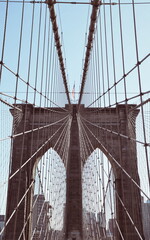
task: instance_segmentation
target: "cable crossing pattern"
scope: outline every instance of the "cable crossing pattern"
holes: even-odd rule
[[[23,0],[15,1],[0,1],[0,21],[1,25],[0,44],[0,154],[0,239],[9,240],[104,240],[149,240],[150,236],[150,94],[149,74],[150,54],[149,14],[150,8],[150,1],[129,0],[125,2],[121,0],[70,1],[29,1]],[[62,18],[71,10],[76,11],[76,6],[88,8],[87,24],[84,53],[82,61],[79,91],[71,90],[68,75],[67,61],[68,53],[63,36],[65,25]],[[73,26],[73,19],[69,19],[67,23]],[[72,48],[76,48],[71,41]],[[75,84],[77,89],[78,80]],[[74,26],[72,31],[76,31]],[[67,36],[69,40],[71,36]]]

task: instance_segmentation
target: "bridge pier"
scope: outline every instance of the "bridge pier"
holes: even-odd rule
[[[115,178],[116,200],[116,219],[122,233],[124,240],[137,240],[144,239],[142,223],[141,202],[140,189],[134,184],[140,184],[137,166],[137,162],[136,141],[130,141],[125,136],[130,136],[130,138],[136,139],[135,134],[135,120],[139,110],[132,110],[133,106],[128,105],[129,112],[128,114],[124,105],[119,106],[116,108],[104,109],[88,108],[81,107],[79,112],[77,112],[77,105],[66,106],[67,112],[60,113],[60,109],[55,108],[55,111],[43,110],[39,108],[35,108],[31,105],[21,105],[23,115],[21,120],[15,130],[15,134],[21,133],[21,135],[13,139],[12,152],[12,158],[10,176],[8,190],[6,220],[7,223],[4,236],[4,240],[16,240],[20,236],[20,240],[31,240],[32,200],[34,186],[33,177],[34,168],[40,159],[49,148],[55,148],[55,144],[60,134],[58,130],[65,120],[61,123],[59,121],[64,113],[64,118],[69,112],[72,117],[71,128],[69,124],[67,125],[70,130],[70,145],[68,149],[68,158],[63,162],[66,162],[67,180],[66,204],[65,235],[65,240],[83,240],[82,227],[82,191],[81,162],[79,136],[79,118],[77,122],[77,115],[82,117],[88,121],[87,125],[90,131],[87,130],[87,134],[95,149],[98,148],[106,155],[112,166]],[[59,123],[54,126],[42,129],[41,126],[55,122]],[[22,134],[27,131],[41,127],[39,131],[30,132],[26,134]],[[86,159],[82,159],[84,163],[88,157],[92,153],[93,149],[89,149]],[[121,234],[117,231],[116,240],[122,240]],[[56,133],[58,133],[49,142],[48,139]],[[100,127],[100,129],[90,124],[91,122]],[[19,171],[12,177],[12,176],[18,169]],[[44,142],[48,143],[42,147]],[[61,156],[57,148],[57,153]],[[119,134],[112,133],[117,131]],[[97,136],[94,139],[93,135]],[[25,162],[30,159],[28,163]]]
[[[70,138],[70,143],[68,160],[67,169],[67,183],[66,204],[66,239],[69,240],[82,240],[82,187],[81,166],[80,152],[79,137],[79,132],[77,120],[77,106],[73,104],[72,115],[72,120]]]
[[[105,109],[101,108],[87,108],[81,107],[80,112],[81,118],[85,119],[86,130],[89,138],[94,148],[94,149],[99,148],[106,156],[110,162],[113,169],[114,176],[115,180],[115,193],[116,197],[115,200],[116,210],[115,208],[116,221],[119,227],[116,232],[116,240],[137,240],[144,239],[142,220],[141,198],[140,189],[140,181],[138,172],[136,142],[130,139],[136,139],[135,127],[135,123],[139,110],[135,109],[135,105],[118,105],[117,108],[109,108]],[[89,149],[89,155],[92,153],[93,149]]]
[[[32,104],[21,104],[17,107],[22,109],[22,117],[19,122],[17,126],[14,125],[15,129],[14,134],[20,136],[14,137],[12,144],[12,154],[10,174],[9,178],[7,199],[6,220],[6,225],[4,235],[4,240],[30,240],[32,233],[32,201],[34,190],[34,169],[40,159],[48,149],[53,148],[55,151],[55,144],[58,138],[60,133],[59,129],[63,124],[65,120],[61,122],[60,120],[68,115],[68,112],[55,108],[55,111],[53,112],[49,109],[34,108]],[[50,126],[46,128],[42,128],[41,126],[51,125],[54,121],[59,122],[54,126]],[[10,110],[15,119],[15,110]],[[33,132],[32,129],[38,129]],[[63,161],[66,159],[62,159]],[[62,155],[58,153],[61,156]]]
[[[33,162],[27,163],[22,169],[22,165],[26,162],[26,160],[30,158],[31,154],[30,149],[31,151],[31,135],[30,133],[26,135],[22,134],[19,136],[13,139],[12,149],[12,153],[11,166],[10,175],[8,187],[7,204],[6,215],[6,222],[7,224],[5,228],[4,237],[5,240],[13,240],[26,238],[24,239],[30,239],[31,233],[31,218],[30,214],[31,206],[31,201],[32,191],[34,184],[31,171],[34,163]],[[18,126],[17,131],[13,134],[22,133],[30,129],[31,128],[29,118],[31,106],[26,109],[26,118],[23,117],[21,124]],[[13,114],[14,109],[11,113]]]

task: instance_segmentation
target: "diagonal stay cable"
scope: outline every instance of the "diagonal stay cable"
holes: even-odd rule
[[[150,57],[150,53],[148,53],[143,59],[136,63],[137,64],[133,67],[126,73],[117,81],[108,89],[101,95],[90,104],[86,107],[90,107],[92,105],[101,98],[105,95],[111,90],[115,87],[116,87],[117,83],[118,84],[126,77],[131,73],[148,58]],[[141,95],[136,95],[139,96]],[[121,103],[120,101],[119,103]]]
[[[0,139],[0,141],[6,140],[9,139],[13,139],[19,136],[21,136],[25,134],[27,134],[41,130],[45,129],[46,128],[50,127],[57,124],[58,123],[62,122],[64,120],[70,116],[70,114],[61,119],[55,122],[53,122],[47,125],[40,127],[35,128],[27,131],[12,135],[13,136],[8,136],[8,137],[4,139]]]
[[[108,189],[109,181],[112,171],[112,167],[109,172],[109,175],[106,177],[108,177],[108,181],[106,186],[105,195],[102,197],[104,197],[103,202],[105,201],[106,194]],[[88,140],[88,141],[90,144],[94,152],[94,150],[95,150],[93,145],[91,141],[88,136],[84,126],[83,127],[83,123],[82,122],[82,126],[84,130],[84,134],[85,134]],[[100,175],[97,169],[96,171],[97,173],[100,178]],[[103,170],[104,172],[104,169]]]
[[[17,97],[16,100],[20,101],[22,104],[30,104],[34,105],[34,106],[39,108],[39,105],[36,105],[34,102],[34,104],[28,101],[26,101]],[[65,111],[63,112],[68,112],[68,110],[62,107],[60,107],[60,106],[49,99],[47,97],[47,101],[48,100],[57,107],[61,110]],[[52,110],[51,108],[49,108],[40,106],[41,109],[46,109],[48,111],[60,113],[64,113],[61,111]],[[0,92],[0,95],[2,95],[9,98],[14,99],[14,96],[9,95],[3,92]],[[0,100],[1,101],[5,101],[6,102],[5,104],[12,107],[13,108],[15,108],[15,105],[13,105],[10,103],[9,103],[2,99],[3,100]],[[16,102],[16,105],[19,105],[19,103],[17,104]]]
[[[0,65],[4,65],[2,66],[15,76],[19,78],[17,79],[20,79],[23,83],[27,84],[26,80],[24,79],[19,75],[12,70],[7,66],[6,65],[5,63],[0,62]],[[39,91],[37,89],[35,90],[34,86],[33,86],[29,83],[28,82],[28,87],[30,87],[33,91],[37,91],[35,92],[41,95],[45,98],[45,95],[44,95]],[[48,98],[46,97],[48,101],[55,105],[56,106],[62,109],[62,107],[61,107],[57,104]],[[26,101],[22,100],[21,101],[26,103]]]
[[[102,127],[96,124],[91,122],[84,118],[85,117],[80,116],[83,120],[93,126],[98,128],[102,130],[110,133],[124,138],[130,140],[128,141],[133,141],[139,143],[143,145],[145,145],[145,142],[143,142],[128,136],[123,134],[121,134],[112,130]],[[146,143],[147,146],[150,146],[150,143]]]
[[[141,240],[143,240],[143,239],[140,234],[133,220],[125,206],[123,202],[119,196],[117,192],[112,183],[111,184],[113,187],[116,193],[117,197],[118,197],[120,202],[124,209],[127,215],[131,222],[131,223],[134,227],[134,228]],[[110,181],[109,182],[110,176],[111,170],[109,174],[109,176],[104,169],[103,170],[106,175],[108,179],[108,185]],[[87,131],[84,129],[85,133]],[[83,126],[82,124],[83,128],[84,128],[86,127]],[[106,192],[105,193],[106,195]]]
[[[133,220],[126,207],[119,195],[114,186],[111,181],[110,183],[112,186],[116,194],[116,195],[124,209],[128,217],[131,222],[131,223],[135,229],[135,230],[140,238],[142,240],[143,240],[143,239],[136,226]],[[106,171],[105,174],[107,175]]]
[[[55,11],[54,6],[54,1],[52,0],[48,0],[48,5],[50,13],[50,17],[52,24],[54,35],[56,46],[57,51],[58,55],[59,61],[61,72],[63,79],[64,84],[67,97],[69,105],[70,103],[71,105],[70,99],[68,87],[67,83],[67,79],[66,75],[64,62],[63,57],[62,51],[61,48],[60,37],[58,32],[58,28],[57,24]]]
[[[26,160],[24,164],[22,164],[22,166],[15,171],[9,178],[9,180],[13,178],[19,171],[25,167],[27,163],[31,161],[33,157],[35,157],[42,149],[45,145],[49,143],[60,130],[63,126],[65,123],[67,125],[70,120],[69,118],[68,120],[64,122],[64,124],[57,129],[55,133],[51,136],[50,137],[46,142],[45,140],[45,144],[44,142],[41,147],[35,152],[31,155],[31,157]],[[6,182],[8,182],[7,180]]]
[[[7,221],[2,229],[0,233],[0,237],[4,231],[6,226],[7,226],[14,215],[18,208],[19,207],[26,196],[27,194],[30,190],[34,184],[34,181],[32,181],[30,185],[22,197],[18,203],[16,207]]]
[[[14,105],[11,104],[5,100],[1,98],[0,97],[0,101],[6,105],[12,108],[21,112],[22,112],[22,110]],[[0,94],[1,94],[1,93],[0,92]]]
[[[108,152],[108,151],[102,143],[93,133],[85,123],[83,123],[88,130],[89,132],[96,140],[102,147],[108,155],[113,161],[126,175],[136,186],[138,189],[139,187],[139,189],[150,201],[150,197],[148,197],[148,196],[141,188],[137,183],[128,173],[121,165],[122,164],[119,164],[115,158],[114,158],[110,152]]]
[[[135,230],[140,238],[142,240],[143,240],[143,239],[136,226],[132,218],[124,204],[118,193],[115,188],[111,181],[110,182],[110,183],[112,186],[116,194],[116,195],[124,209],[128,217],[131,222],[131,223],[135,229]],[[109,177],[105,170],[104,171],[106,176]]]
[[[81,86],[80,90],[80,94],[78,104],[82,103],[81,102],[81,101],[83,94],[85,84],[86,80],[87,73],[89,65],[90,58],[91,54],[91,51],[94,37],[93,39],[93,37],[95,33],[95,27],[97,19],[97,15],[100,3],[100,0],[93,0],[93,4],[91,16],[91,20],[89,28],[88,42],[86,48],[87,46],[85,57],[83,72]]]
[[[25,223],[24,224],[23,228],[21,232],[18,240],[20,240],[22,235],[29,220],[32,214],[32,211],[29,212],[31,213],[29,213]],[[53,148],[55,149],[57,144],[59,141],[64,132],[65,132],[65,135],[67,131],[65,131],[67,126],[68,129],[69,124],[66,126],[65,126],[58,138]],[[38,173],[39,180],[41,187],[43,193],[44,193],[43,189],[43,185],[41,181],[41,175],[40,177],[41,173],[39,171]],[[35,202],[34,205],[33,204],[32,209],[34,208]],[[64,142],[66,138],[67,137],[64,137]],[[65,147],[64,150],[65,152]]]

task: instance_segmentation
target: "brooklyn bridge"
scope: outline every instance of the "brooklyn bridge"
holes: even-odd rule
[[[150,33],[149,29],[150,15],[150,2],[141,0],[107,0],[60,1],[54,0],[41,1],[15,0],[0,0],[0,121],[1,125],[0,134],[0,239],[7,240],[150,240],[150,79]]]

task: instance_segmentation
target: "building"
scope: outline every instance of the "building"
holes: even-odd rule
[[[150,240],[150,202],[148,199],[145,203],[144,200],[144,199],[142,196],[142,212],[143,224],[143,228],[145,239],[146,240]]]
[[[5,215],[0,215],[0,233],[2,229],[3,229],[5,221]],[[0,238],[0,240],[2,240],[3,239],[3,235],[1,235]]]
[[[107,236],[112,238],[112,236],[115,240],[117,237],[116,238],[117,233],[117,229],[116,222],[114,218],[110,219],[109,219],[108,223]]]
[[[106,236],[107,238],[106,229],[106,220],[104,212],[103,213],[102,211],[98,213],[97,216],[97,224],[98,236],[102,238],[100,239],[107,239]]]
[[[33,204],[32,221],[32,226],[33,240],[43,240],[46,235],[48,235],[50,227],[49,225],[49,221],[51,217],[51,211],[50,213],[51,207],[49,204],[49,202],[45,201],[45,199],[44,195],[40,194],[41,195],[34,195],[33,200]]]
[[[97,222],[99,223],[100,227],[105,228],[106,228],[106,223],[105,214],[103,212],[99,212],[98,214],[97,212]]]

